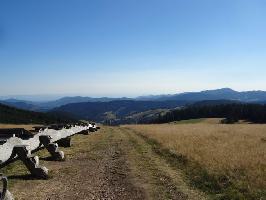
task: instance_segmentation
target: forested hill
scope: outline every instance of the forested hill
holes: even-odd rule
[[[50,112],[59,114],[62,113],[66,113],[76,118],[77,119],[81,119],[90,120],[98,122],[104,122],[111,119],[119,124],[127,118],[131,118],[135,114],[149,111],[159,109],[173,109],[182,106],[186,105],[190,102],[184,101],[164,101],[160,102],[146,101],[121,100],[118,101],[104,102],[94,102],[78,103],[68,104],[55,109]],[[128,120],[127,123],[131,123]]]
[[[48,114],[30,111],[23,110],[12,107],[6,105],[0,104],[0,123],[4,123],[25,124],[46,124],[61,123],[73,121],[69,118],[61,116],[59,117],[54,114]]]
[[[209,105],[197,105],[197,104],[180,109],[176,109],[159,116],[156,120],[152,121],[152,123],[168,123],[168,122],[184,120],[202,118],[226,118],[233,122],[239,120],[246,120],[255,123],[266,123],[266,105],[252,104],[235,103],[231,104]]]

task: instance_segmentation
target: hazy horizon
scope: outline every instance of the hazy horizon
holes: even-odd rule
[[[132,96],[128,95],[108,95],[110,96],[103,94],[103,95],[83,94],[45,94],[39,95],[41,94],[21,95],[5,95],[0,96],[0,100],[16,99],[17,100],[36,101],[42,102],[43,101],[50,101],[57,100],[61,98],[68,97],[82,97],[101,98],[134,98],[146,96],[166,95],[172,95],[184,93],[195,92],[201,92],[209,90],[229,89],[239,92],[259,91],[264,91],[262,90],[255,90],[257,89],[251,90],[236,90],[232,88],[224,87],[223,88],[219,88],[209,89],[207,88],[203,90],[187,91],[178,92],[178,91],[174,93],[157,93],[159,94],[150,93],[139,95]]]
[[[71,96],[75,95],[99,97],[104,96],[116,97],[127,96],[132,97],[153,94],[170,94],[228,87],[238,91],[255,90],[266,90],[266,11],[266,2],[262,0],[229,0],[217,1],[205,0],[201,1],[195,0],[187,1],[175,0],[144,0],[126,1],[118,0],[110,1],[106,0],[92,1],[56,0],[37,1],[31,0],[21,1],[17,0],[9,1],[0,1],[0,67],[1,71],[0,86],[0,96],[29,95],[42,95]]]

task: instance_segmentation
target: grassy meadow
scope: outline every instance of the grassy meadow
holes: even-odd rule
[[[156,125],[128,125],[125,127],[133,130],[147,139],[153,142],[156,147],[157,143],[162,149],[167,150],[169,156],[174,154],[181,162],[189,177],[196,186],[213,193],[226,193],[225,199],[255,199],[260,198],[265,199],[266,177],[266,125],[244,124],[226,125],[215,123],[214,119],[209,120],[187,121],[176,123]]]

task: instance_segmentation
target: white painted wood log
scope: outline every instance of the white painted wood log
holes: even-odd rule
[[[63,138],[64,138],[68,137],[85,130],[88,130],[93,125],[90,125],[86,126],[75,126],[68,129],[63,128],[62,130],[56,130],[50,129],[40,130],[34,137],[27,140],[23,140],[19,138],[15,137],[13,137],[7,140],[7,142],[2,145],[0,145],[0,164],[2,164],[9,160],[12,154],[13,148],[18,145],[27,145],[30,150],[31,151],[35,150],[39,147],[40,143],[39,138],[40,135],[48,135],[52,137],[51,142],[55,142]]]

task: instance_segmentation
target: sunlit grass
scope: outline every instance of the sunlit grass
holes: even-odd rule
[[[197,163],[206,170],[210,174],[227,177],[228,180],[244,190],[248,190],[251,192],[265,192],[266,184],[266,125],[236,124],[238,125],[206,124],[207,123],[194,124],[188,123],[190,124],[174,124],[152,125],[131,125],[126,127],[131,128],[145,136],[154,139],[160,143],[162,147],[170,150],[170,151],[179,155],[183,155],[189,160]]]

